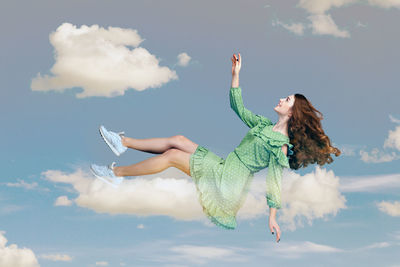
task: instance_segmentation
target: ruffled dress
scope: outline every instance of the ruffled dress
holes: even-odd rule
[[[204,214],[216,225],[225,229],[235,229],[237,226],[236,215],[238,211],[243,205],[249,190],[250,185],[255,173],[267,167],[268,171],[266,182],[267,187],[265,196],[269,207],[281,208],[281,201],[280,196],[282,171],[284,167],[289,167],[288,158],[293,153],[292,149],[293,145],[289,143],[289,138],[281,133],[272,130],[274,124],[267,118],[261,115],[255,115],[244,107],[241,95],[241,87],[230,88],[230,101],[231,107],[239,117],[250,129],[237,147],[224,159],[214,153],[204,146],[199,145],[196,150],[190,157],[190,173],[195,183],[198,195],[199,202],[203,209]],[[288,144],[288,157],[283,153],[282,148],[284,144]]]

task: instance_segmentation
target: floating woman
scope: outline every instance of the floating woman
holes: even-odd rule
[[[229,95],[231,107],[239,117],[250,129],[236,148],[224,160],[205,147],[197,144],[181,135],[164,138],[136,139],[125,136],[124,132],[117,133],[107,130],[104,126],[100,126],[100,134],[115,154],[119,156],[129,148],[156,154],[161,154],[129,166],[115,166],[115,162],[108,166],[91,165],[91,170],[95,176],[116,187],[121,183],[125,176],[137,176],[157,173],[174,166],[192,177],[195,183],[199,201],[207,217],[215,224],[226,229],[235,229],[237,225],[236,220],[236,214],[243,204],[248,192],[254,173],[268,167],[266,182],[266,200],[269,207],[269,228],[273,235],[276,230],[276,241],[280,241],[281,232],[276,220],[276,211],[281,208],[281,185],[282,173],[284,168],[298,169],[314,163],[321,165],[334,161],[330,154],[334,153],[336,157],[341,154],[340,150],[332,146],[329,138],[324,132],[321,125],[322,115],[302,94],[293,94],[281,99],[274,109],[280,119],[275,123],[261,115],[256,115],[244,107],[239,82],[239,74],[242,62],[240,53],[231,57],[232,63],[232,81]]]

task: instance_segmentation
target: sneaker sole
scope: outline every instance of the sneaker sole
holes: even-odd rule
[[[114,188],[118,188],[118,186],[110,182],[104,178],[100,176],[98,176],[94,170],[93,170],[91,166],[90,169],[93,175],[97,177],[99,179],[114,187]]]
[[[118,156],[120,156],[120,153],[115,149],[114,148],[107,140],[104,135],[101,129],[101,126],[99,129],[100,134],[102,138],[114,153]]]

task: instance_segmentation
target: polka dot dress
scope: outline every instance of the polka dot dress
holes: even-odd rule
[[[196,185],[199,201],[203,208],[204,212],[210,220],[218,226],[228,229],[233,229],[237,227],[236,214],[243,204],[249,190],[249,186],[253,177],[253,173],[242,163],[233,151],[224,159],[218,156],[208,149],[203,146],[199,145],[194,153],[190,156],[190,173]]]
[[[218,226],[227,229],[233,229],[237,227],[236,214],[243,205],[249,189],[254,174],[264,168],[269,167],[266,183],[267,185],[266,196],[269,207],[273,207],[279,209],[281,207],[280,200],[282,169],[289,166],[288,159],[282,151],[282,145],[287,144],[289,148],[289,154],[293,153],[290,149],[294,146],[289,143],[289,138],[281,133],[272,130],[274,124],[267,118],[261,115],[256,115],[244,107],[241,94],[241,87],[230,89],[230,101],[231,107],[239,117],[250,129],[237,147],[224,159],[218,156],[204,146],[199,145],[194,153],[190,157],[190,173],[196,185],[199,201],[203,208],[204,212],[210,220]]]

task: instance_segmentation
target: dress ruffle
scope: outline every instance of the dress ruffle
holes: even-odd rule
[[[203,211],[210,221],[222,228],[231,230],[236,228],[237,224],[236,219],[234,214],[231,214],[223,209],[223,205],[220,203],[216,203],[215,199],[215,195],[213,195],[213,192],[209,191],[206,186],[202,186],[201,181],[201,177],[203,177],[203,171],[202,166],[203,160],[209,151],[208,149],[204,147],[199,145],[196,150],[194,154],[190,157],[190,169],[191,175],[196,185],[196,189],[198,194],[198,199],[203,209]]]
[[[288,160],[289,156],[293,154],[293,145],[289,143],[289,138],[284,136],[280,133],[276,132],[271,129],[265,130],[264,131],[265,127],[272,127],[267,121],[263,120],[259,123],[258,128],[255,128],[253,134],[258,137],[262,139],[267,149],[270,150],[273,155],[276,159],[278,163],[284,167],[289,168],[289,162]],[[282,148],[283,144],[288,144],[288,154],[287,156],[283,153]]]

